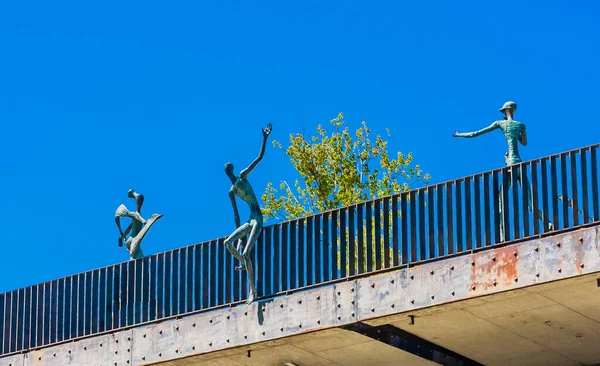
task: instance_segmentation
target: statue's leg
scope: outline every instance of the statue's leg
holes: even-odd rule
[[[533,191],[532,186],[527,177],[520,175],[519,180],[524,191],[524,194],[527,194],[528,206],[530,212],[534,213],[534,210],[537,210],[537,214],[538,218],[550,231],[553,229],[553,224],[545,217],[545,213],[541,209],[533,207],[532,194]]]
[[[227,249],[235,258],[239,260],[243,267],[244,264],[244,259],[240,253],[236,249],[233,245],[233,243],[250,232],[253,227],[247,222],[239,227],[226,239],[224,243]]]
[[[505,178],[504,176],[499,189],[499,209],[498,213],[500,218],[499,222],[500,240],[501,242],[505,241],[504,223],[503,208],[504,202],[505,200],[503,186],[506,183],[508,187],[507,191],[510,189],[512,184],[511,173],[509,172]]]
[[[253,268],[252,261],[250,254],[252,250],[255,245],[261,230],[262,226],[259,222],[255,220],[251,220],[252,229],[246,246],[244,250],[243,255],[249,282],[250,286],[250,291],[249,296],[246,302],[248,304],[252,303],[257,293],[255,285],[255,281]]]
[[[133,257],[140,258],[138,252],[142,253],[141,252],[140,247],[141,247],[141,243],[143,239],[146,235],[148,231],[154,224],[158,220],[163,217],[163,215],[153,214],[146,222],[146,223],[139,233],[135,236],[131,242],[131,245],[129,249],[130,253]]]

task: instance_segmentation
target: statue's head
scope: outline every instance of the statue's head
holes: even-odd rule
[[[224,169],[226,174],[230,179],[234,179],[235,178],[234,171],[234,167],[233,163],[229,162],[225,164]]]
[[[506,115],[509,114],[512,116],[516,110],[517,109],[517,105],[515,102],[511,101],[508,101],[504,103],[501,109],[499,109],[500,112]]]
[[[130,198],[134,198],[134,193],[136,192],[132,189],[129,189],[128,193],[128,197]]]

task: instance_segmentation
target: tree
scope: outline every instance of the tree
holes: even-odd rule
[[[261,197],[264,204],[262,211],[267,219],[274,218],[282,221],[300,218],[321,212],[408,191],[416,184],[427,184],[430,179],[430,174],[423,174],[421,167],[413,162],[412,153],[405,154],[398,152],[395,158],[391,160],[387,148],[389,143],[378,134],[372,142],[370,130],[365,122],[352,135],[348,127],[344,126],[344,117],[341,113],[329,123],[336,129],[330,135],[320,123],[317,128],[317,134],[306,139],[302,133],[291,134],[285,151],[300,177],[296,179],[292,188],[287,181],[281,181],[278,189],[270,181]],[[368,247],[372,250],[371,254],[375,257],[375,235],[372,236],[370,246],[366,244],[363,254],[366,258]],[[363,220],[363,242],[367,243],[367,221]],[[345,228],[346,244],[351,234],[357,242],[357,233],[351,233]],[[276,148],[283,149],[282,142],[272,141]],[[341,266],[341,255],[338,248],[338,270]],[[372,220],[371,232],[384,229],[375,227]],[[390,130],[386,128],[386,133],[390,137]],[[381,257],[385,250],[380,242],[382,250]],[[379,219],[383,220],[383,210]],[[350,255],[347,247],[345,255]],[[394,254],[390,250],[390,258]]]
[[[405,154],[398,152],[395,159],[391,159],[387,150],[388,142],[378,134],[373,142],[370,138],[371,132],[366,123],[362,121],[362,127],[351,134],[349,128],[344,125],[344,117],[342,113],[329,122],[336,130],[330,136],[320,123],[317,128],[317,135],[306,138],[301,132],[289,136],[289,146],[284,150],[302,179],[295,179],[293,188],[285,181],[280,182],[278,190],[270,181],[261,197],[264,203],[263,212],[266,218],[275,218],[281,221],[298,218],[376,198],[392,195],[406,191],[416,184],[427,184],[430,179],[430,174],[423,174],[421,167],[417,163],[412,167],[413,158],[411,153]],[[283,149],[282,142],[272,141],[275,147]],[[390,136],[390,130],[386,129],[387,135]]]

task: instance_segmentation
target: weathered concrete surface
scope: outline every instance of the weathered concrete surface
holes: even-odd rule
[[[386,366],[399,365],[435,365],[437,364],[354,332],[335,328],[285,338],[255,345],[236,348],[157,364],[161,366],[189,366],[194,365],[209,366],[254,366],[275,365],[279,366],[292,365],[303,365],[319,366],[334,365],[353,366],[376,365]]]
[[[600,253],[597,226],[569,233],[462,256],[275,298],[269,301],[238,306],[141,327],[107,336],[119,339],[119,347],[124,344],[122,339],[130,338],[131,346],[114,352],[106,351],[99,337],[28,353],[17,357],[0,359],[0,365],[34,365],[41,356],[47,365],[98,365],[150,364],[244,346],[273,340],[350,324],[358,321],[390,323],[485,364],[501,364],[510,356],[526,358],[528,364],[545,364],[548,350],[557,354],[548,360],[562,364],[565,360],[586,363],[600,362],[596,355],[600,353],[600,330],[597,313],[600,289],[592,289],[595,279],[583,275],[600,272]],[[560,339],[566,328],[575,336],[575,342],[584,343],[570,353]],[[570,290],[545,294],[545,290],[530,286],[545,283]],[[507,298],[496,307],[485,304],[497,302],[478,297],[509,291],[498,296]],[[84,351],[79,345],[75,354],[65,355],[71,345],[91,342]],[[416,324],[407,329],[407,312],[417,315]],[[583,286],[560,285],[567,278]],[[543,332],[558,323],[558,333]],[[428,326],[420,322],[428,316],[431,320]],[[545,319],[543,325],[538,325],[540,319]]]

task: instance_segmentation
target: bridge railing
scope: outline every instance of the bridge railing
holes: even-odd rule
[[[253,252],[259,293],[264,296],[322,284],[384,269],[413,264],[497,244],[597,222],[599,217],[597,144],[575,150],[358,204],[283,223],[265,227]],[[223,245],[224,237],[207,242],[177,249],[0,294],[0,355],[8,354],[207,309],[241,301],[247,297],[246,274],[234,269],[235,263]]]

